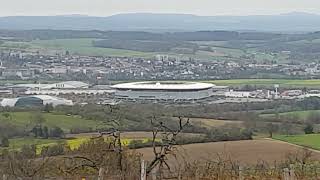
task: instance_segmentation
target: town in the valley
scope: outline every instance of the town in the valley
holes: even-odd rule
[[[302,64],[278,64],[273,62],[255,63],[246,62],[242,63],[231,61],[210,61],[206,62],[200,61],[190,58],[182,58],[166,55],[157,55],[151,58],[86,56],[63,54],[47,55],[31,52],[13,51],[3,51],[0,57],[1,61],[0,76],[2,82],[0,93],[1,98],[14,98],[26,96],[42,95],[55,96],[70,100],[74,103],[82,104],[95,103],[97,104],[120,103],[124,101],[149,101],[161,103],[179,102],[186,103],[234,103],[270,101],[280,99],[301,99],[314,96],[320,98],[320,90],[316,88],[296,87],[292,88],[274,83],[268,86],[250,85],[243,86],[223,85],[216,85],[211,83],[210,92],[207,96],[200,98],[187,97],[181,98],[177,96],[173,96],[169,98],[150,98],[141,96],[123,98],[117,95],[117,90],[114,85],[132,81],[133,82],[143,81],[168,82],[182,82],[186,81],[205,82],[209,80],[218,80],[228,78],[238,78],[242,76],[245,78],[248,74],[256,72],[277,74],[281,75],[313,77],[320,76],[320,68],[317,62]]]

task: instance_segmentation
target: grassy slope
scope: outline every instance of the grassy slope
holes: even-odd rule
[[[51,145],[59,143],[63,143],[64,141],[65,140],[49,139],[37,139],[30,137],[27,137],[23,138],[17,138],[11,139],[9,140],[10,144],[9,150],[18,150],[24,146],[25,145],[36,145],[37,149],[39,150],[46,145],[48,146]]]
[[[11,150],[19,150],[25,145],[36,145],[37,151],[37,153],[40,153],[42,148],[58,144],[60,143],[68,146],[72,149],[76,149],[80,147],[80,145],[87,142],[93,137],[97,137],[99,135],[96,133],[84,133],[82,134],[70,134],[66,136],[66,139],[37,139],[33,137],[15,138],[9,140],[10,144],[9,148],[6,149]],[[129,145],[132,141],[137,140],[139,140],[145,143],[152,140],[153,137],[152,132],[144,132],[140,131],[142,132],[123,132],[121,135],[121,141],[124,146],[125,146]],[[181,135],[185,137],[197,137],[201,134],[186,133],[182,133]],[[106,141],[111,137],[106,136],[104,136],[104,137]],[[157,137],[156,141],[161,141],[161,139]],[[1,151],[4,148],[0,148],[0,153]]]
[[[94,129],[101,124],[97,121],[83,119],[79,117],[75,116],[57,115],[50,113],[43,113],[43,115],[46,121],[44,124],[45,125],[49,127],[54,127],[56,126],[62,128],[64,131],[69,133],[70,128],[90,128]],[[6,118],[1,115],[0,122],[6,122],[23,127],[27,127],[32,121],[32,112],[16,112],[12,113],[9,114],[11,114],[11,118]]]
[[[228,42],[226,41],[190,41],[197,44],[201,46],[208,46],[215,50],[216,56],[216,60],[224,60],[224,56],[232,57],[232,60],[239,60],[239,57],[245,55],[254,55],[255,59],[259,62],[262,62],[266,60],[272,61],[270,60],[275,60],[278,62],[288,62],[287,57],[288,59],[288,55],[282,54],[272,54],[259,52],[259,50],[253,47],[257,46],[256,42],[261,43],[266,42],[264,41],[255,40],[249,41],[250,40],[246,41],[243,42],[246,42],[247,47],[245,50],[243,49],[227,48],[228,46]],[[210,55],[214,54],[212,53],[205,51],[201,52],[196,53],[205,57],[204,55]]]
[[[24,49],[29,48],[32,46],[29,43],[25,42],[16,42],[8,41],[4,41],[4,43],[2,44],[0,44],[0,49]]]
[[[0,48],[9,49],[31,49],[35,51],[39,50],[40,52],[53,53],[57,51],[63,52],[67,50],[74,54],[85,55],[108,56],[126,56],[145,57],[149,57],[153,56],[157,54],[164,54],[159,52],[143,52],[127,50],[116,49],[108,48],[103,48],[93,47],[91,42],[96,39],[88,38],[79,38],[77,39],[67,39],[45,40],[35,40],[31,42],[12,42],[8,41],[1,45],[0,44]],[[192,57],[197,59],[206,60],[223,60],[227,59],[238,60],[239,57],[246,54],[243,50],[237,49],[218,47],[213,46],[212,48],[216,51],[215,52],[199,51],[194,54],[178,54],[171,52],[164,53],[175,56],[179,56],[180,58],[187,57]]]
[[[83,39],[68,39],[46,40],[40,40],[32,41],[31,47],[35,48],[53,50],[68,50],[74,53],[84,55],[91,55],[114,56],[129,56],[146,57],[150,57],[154,55],[160,53],[154,52],[150,53],[146,52],[142,52],[136,51],[126,50],[107,48],[103,48],[93,47],[91,42],[96,39],[85,38]],[[221,59],[221,53],[232,57],[237,58],[244,54],[243,50],[225,48],[215,47],[214,49],[220,53],[216,53],[218,54],[203,51],[199,51],[194,55],[190,54],[190,55],[186,54],[186,55],[177,54],[169,52],[164,54],[170,54],[174,56],[185,57],[183,56],[188,56],[201,59],[214,59],[220,57]]]
[[[10,147],[6,149],[11,150],[19,150],[25,145],[36,145],[37,153],[39,154],[44,146],[45,147],[46,147],[54,145],[61,143],[70,146],[71,149],[75,149],[79,147],[82,144],[89,140],[89,137],[87,137],[72,139],[67,140],[65,139],[38,139],[31,137],[27,137],[23,138],[17,138],[11,139],[9,140],[10,144]],[[1,151],[1,147],[0,149]]]
[[[315,113],[320,113],[320,110],[309,110],[307,111],[295,111],[291,112],[279,113],[280,118],[281,117],[286,116],[290,116],[288,117],[292,116],[299,117],[301,119],[306,119],[310,114]],[[277,115],[275,114],[263,114],[259,116],[263,117],[273,117]]]
[[[280,135],[274,136],[274,140],[275,139],[283,141],[290,143],[299,145],[309,147],[315,149],[320,150],[320,134],[309,134],[307,135],[292,135],[288,136],[284,135]]]
[[[11,150],[19,150],[25,145],[36,145],[37,153],[39,154],[44,146],[45,147],[46,147],[59,144],[59,143],[64,144],[68,146],[72,149],[76,149],[80,147],[80,145],[85,143],[89,141],[92,136],[88,135],[83,135],[85,136],[77,136],[76,138],[70,139],[38,139],[31,137],[18,138],[14,138],[9,140],[10,144],[9,148],[6,149]],[[133,140],[140,140],[143,142],[147,142],[152,140],[152,138],[145,137],[141,137],[139,138],[122,138],[121,141],[124,146],[126,146],[130,144]],[[107,140],[107,136],[105,139]]]
[[[88,55],[107,56],[138,56],[147,57],[153,55],[150,53],[141,52],[135,51],[125,50],[106,48],[101,48],[95,47],[92,45],[92,41],[96,39],[82,38],[84,39],[68,39],[46,40],[36,40],[31,42],[32,47],[35,48],[43,49],[56,50],[70,51],[72,53],[83,55]]]
[[[242,121],[236,121],[220,120],[213,119],[199,118],[190,118],[190,122],[194,124],[202,127],[211,128],[215,128],[227,125],[235,126],[240,127],[242,127]]]

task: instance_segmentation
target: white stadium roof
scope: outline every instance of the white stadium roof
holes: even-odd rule
[[[111,87],[119,90],[123,89],[142,90],[196,90],[209,89],[215,86],[216,85],[208,83],[188,82],[135,82],[131,83],[128,83],[118,84]]]

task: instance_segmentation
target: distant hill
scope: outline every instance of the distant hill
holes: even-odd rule
[[[122,14],[106,17],[97,17],[78,15],[48,16],[22,16],[0,17],[0,29],[6,29],[24,30],[37,29],[84,30],[103,30],[126,31],[142,31],[165,32],[192,31],[219,30],[246,31],[262,31],[285,32],[301,32],[320,31],[320,15],[294,12],[292,13],[277,15],[266,15],[244,16],[200,16],[184,14],[152,14],[144,13]]]

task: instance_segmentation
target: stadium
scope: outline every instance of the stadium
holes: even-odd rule
[[[135,82],[129,83],[118,84],[111,87],[117,90],[115,94],[116,98],[121,99],[144,100],[195,100],[207,98],[212,96],[213,91],[212,89],[215,85],[207,83],[189,82]]]

